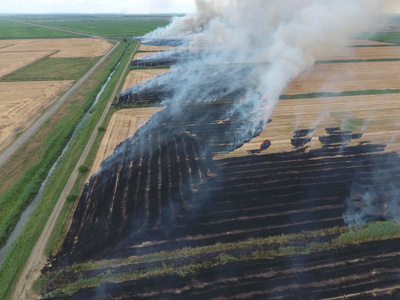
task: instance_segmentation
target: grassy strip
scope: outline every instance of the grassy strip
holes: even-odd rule
[[[374,241],[400,237],[400,225],[392,222],[381,222],[371,224],[364,229],[358,232],[345,233],[330,242],[324,243],[310,243],[305,246],[295,247],[281,247],[277,250],[261,251],[256,251],[249,255],[237,257],[224,253],[211,260],[200,263],[193,262],[188,265],[180,267],[176,267],[164,264],[160,267],[149,268],[144,270],[137,270],[130,272],[119,274],[101,274],[92,278],[83,278],[71,284],[61,287],[45,296],[67,295],[71,295],[80,289],[92,287],[104,282],[120,282],[163,275],[178,275],[184,277],[192,274],[201,269],[214,267],[237,261],[243,262],[264,259],[273,259],[284,256],[300,255],[304,255],[316,252],[335,249],[370,241]]]
[[[136,270],[124,273],[114,274],[108,272],[89,278],[81,278],[75,282],[66,284],[45,295],[45,297],[52,297],[64,295],[72,295],[81,289],[93,287],[105,282],[121,282],[164,275],[178,275],[182,277],[194,274],[199,270],[215,267],[235,262],[243,262],[268,259],[275,259],[281,257],[286,257],[296,255],[307,255],[313,253],[337,249],[372,241],[381,241],[396,238],[400,238],[400,224],[390,221],[385,222],[377,222],[369,224],[364,228],[355,232],[346,232],[328,242],[320,243],[314,242],[308,243],[303,246],[293,246],[281,247],[275,250],[261,251],[255,251],[251,254],[236,257],[230,254],[222,253],[213,259],[199,263],[193,261],[189,264],[184,266],[176,267],[172,264],[162,264],[162,266]]]
[[[400,93],[400,89],[388,89],[380,90],[373,89],[369,90],[346,91],[335,93],[326,92],[316,93],[297,94],[293,95],[282,95],[280,96],[280,100],[300,99],[307,98],[320,98],[341,97],[347,96],[366,95],[370,95],[389,94]]]
[[[12,82],[13,81],[40,81],[63,80],[78,80],[94,66],[101,57],[95,57],[63,58],[57,58],[47,57],[23,68],[2,77],[0,81]]]
[[[60,161],[53,175],[47,184],[40,203],[32,214],[20,237],[14,242],[5,260],[0,267],[0,298],[3,299],[10,297],[19,275],[28,258],[30,253],[43,229],[48,218],[63,188],[85,145],[89,136],[101,114],[100,108],[97,114],[93,113],[89,119],[82,125],[69,149]],[[99,79],[105,78],[120,59],[125,49],[125,45],[121,45],[106,61],[102,70],[97,71],[95,76]],[[72,116],[79,115],[78,119],[83,116],[83,112],[87,111],[94,100],[97,93],[93,92],[80,108],[75,105],[71,105],[68,110],[68,114],[60,123],[70,124],[71,128],[77,125],[68,123]],[[104,82],[98,82],[96,90],[99,90]]]
[[[72,216],[75,206],[75,202],[66,203],[66,204],[57,223],[50,239],[49,244],[46,250],[46,255],[54,255],[58,250],[67,231],[69,222]],[[122,72],[129,59],[132,52],[137,46],[136,40],[125,53],[120,62],[120,65],[104,91],[100,99],[101,102],[109,99],[118,80],[122,74]],[[90,166],[92,163],[96,154],[104,133],[103,131],[99,131],[95,141],[84,163],[85,166]],[[86,180],[86,174],[79,174],[77,179],[71,192],[71,194],[79,195]],[[109,120],[114,111],[115,110],[111,108],[101,127],[106,128]],[[103,113],[104,108],[98,108],[95,109]],[[127,76],[129,69],[126,74],[123,74],[124,78]],[[123,85],[124,81],[123,79],[120,84]]]
[[[204,255],[208,254],[241,249],[265,246],[274,244],[278,244],[282,245],[297,241],[303,241],[307,239],[340,234],[348,232],[347,227],[333,227],[335,228],[324,229],[293,234],[289,234],[277,236],[273,236],[266,238],[253,238],[248,240],[229,243],[218,243],[208,246],[191,248],[187,247],[174,251],[163,251],[146,255],[129,257],[125,259],[118,259],[95,261],[91,261],[73,265],[62,271],[64,272],[77,272],[86,271],[103,268],[111,268],[128,265],[143,263],[147,263],[174,259],[195,257],[199,255]]]

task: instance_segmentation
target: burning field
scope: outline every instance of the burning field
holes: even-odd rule
[[[52,298],[101,299],[107,298],[196,299],[222,298],[227,299],[290,299],[395,298],[399,296],[398,277],[400,270],[398,244],[400,237],[400,196],[399,93],[394,93],[398,83],[396,47],[381,54],[376,50],[387,45],[374,45],[345,57],[346,62],[334,62],[336,45],[346,45],[346,39],[367,26],[366,20],[382,6],[378,1],[308,1],[299,3],[295,1],[266,2],[261,0],[219,4],[213,1],[197,1],[198,13],[177,19],[168,26],[142,38],[146,44],[175,46],[180,39],[186,47],[188,39],[196,51],[175,50],[143,58],[150,67],[175,59],[170,72],[130,88],[120,95],[117,107],[140,105],[163,107],[131,136],[117,146],[86,184],[80,196],[69,230],[61,247],[43,271],[44,283],[42,295]],[[132,120],[126,125],[112,125],[106,130],[122,140],[127,137],[128,128],[138,127]],[[352,96],[307,97],[303,95],[330,91],[358,92]],[[363,61],[368,54],[393,61]],[[293,31],[320,33],[308,34],[297,41]],[[333,62],[314,64],[328,54]],[[258,10],[264,10],[263,18],[256,18]]]

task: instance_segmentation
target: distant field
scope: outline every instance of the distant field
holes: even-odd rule
[[[30,25],[14,22],[0,17],[0,39],[17,39],[24,38],[22,39],[29,38],[61,38],[76,37],[76,35],[69,33],[48,29]]]
[[[112,47],[111,43],[105,40],[86,38],[73,38],[69,39],[39,39],[9,40],[0,41],[0,52],[18,52],[41,51],[56,51],[58,52],[51,56],[56,57],[87,57],[102,56]]]
[[[157,28],[158,27],[165,26],[169,23],[170,17],[162,16],[149,16],[99,15],[85,15],[77,16],[66,15],[62,16],[44,16],[36,17],[32,16],[20,17],[17,18],[43,25],[65,29],[85,33],[107,37],[128,37],[142,35]]]

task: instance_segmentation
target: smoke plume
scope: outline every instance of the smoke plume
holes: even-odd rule
[[[187,102],[193,99],[193,92],[200,83],[202,84],[201,94],[197,95],[195,101],[209,101],[220,83],[220,90],[232,90],[239,86],[247,88],[246,96],[236,110],[240,110],[243,105],[251,106],[261,120],[265,123],[271,115],[282,91],[295,75],[310,67],[320,58],[334,55],[340,45],[344,45],[347,38],[365,29],[377,13],[386,11],[394,6],[396,1],[368,0],[278,0],[196,0],[197,13],[175,19],[169,26],[157,30],[147,35],[144,39],[179,39],[189,41],[192,49],[207,49],[199,59],[189,60],[178,65],[184,77],[184,84],[180,84],[171,102]],[[251,72],[243,77],[243,70],[236,66],[245,64],[251,67]],[[207,68],[203,66],[211,66],[214,68]],[[229,88],[225,85],[229,82]]]

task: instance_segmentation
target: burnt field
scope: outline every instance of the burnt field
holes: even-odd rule
[[[229,101],[171,106],[159,112],[131,138],[118,146],[114,155],[103,162],[100,170],[85,187],[73,218],[72,224],[60,252],[43,271],[48,280],[42,291],[43,295],[62,298],[68,295],[78,299],[129,298],[186,299],[190,297],[201,299],[217,297],[234,298],[305,298],[356,297],[396,295],[399,266],[398,240],[399,232],[397,228],[388,236],[373,237],[357,246],[357,237],[351,241],[343,242],[342,236],[348,232],[343,217],[352,218],[360,214],[368,221],[382,221],[392,218],[397,207],[393,207],[394,188],[399,186],[400,158],[396,152],[385,152],[386,145],[360,140],[363,134],[336,127],[326,127],[323,135],[313,136],[313,128],[294,130],[292,139],[286,141],[293,150],[277,153],[255,150],[247,155],[215,160],[215,156],[236,149],[243,144],[237,141],[249,141],[263,131],[263,124],[251,116],[251,109],[245,113],[254,124],[248,125],[237,115],[226,116],[234,104]],[[373,199],[366,204],[364,198],[372,186],[377,186]],[[308,149],[311,139],[320,146]],[[235,139],[236,135],[244,135],[245,139]],[[365,206],[372,206],[374,210],[365,210]]]

